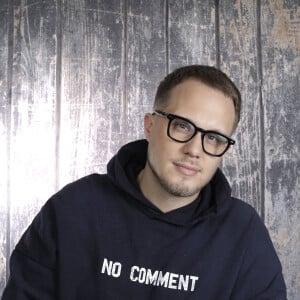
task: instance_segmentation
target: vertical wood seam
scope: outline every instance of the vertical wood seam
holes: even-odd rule
[[[166,73],[167,75],[170,71],[170,64],[169,60],[170,60],[169,56],[170,44],[169,22],[170,22],[169,19],[169,0],[166,0],[165,3],[165,18],[166,16],[165,25],[165,36],[166,50],[165,48],[166,54]]]
[[[56,11],[56,106],[55,110],[56,118],[56,129],[55,152],[56,155],[55,160],[55,172],[56,176],[55,181],[55,189],[58,190],[60,183],[60,162],[59,158],[60,148],[60,137],[61,115],[61,92],[62,70],[62,13],[62,5],[61,0],[57,0]]]
[[[124,0],[123,13],[124,17],[123,40],[124,45],[123,46],[123,70],[122,79],[123,83],[122,85],[123,93],[122,98],[123,96],[123,113],[122,111],[123,117],[123,121],[122,127],[123,125],[122,132],[125,133],[121,136],[123,137],[122,143],[123,145],[126,141],[127,143],[128,135],[128,98],[127,100],[128,94],[127,88],[128,78],[128,73],[127,75],[128,69],[128,5],[127,1],[129,0]]]
[[[264,116],[265,112],[264,108],[263,97],[262,86],[263,88],[263,81],[262,58],[262,51],[261,38],[262,40],[261,31],[261,1],[257,0],[256,6],[257,10],[257,48],[258,70],[259,96],[260,110],[260,199],[260,214],[263,221],[265,221],[265,146],[264,141],[265,143]]]
[[[10,203],[11,199],[10,172],[11,172],[10,167],[11,156],[10,152],[12,128],[11,122],[12,108],[12,90],[13,68],[13,63],[14,41],[14,9],[13,5],[10,0],[8,3],[8,50],[7,73],[7,111],[6,115],[7,117],[6,124],[6,128],[8,136],[6,147],[7,155],[7,181],[6,185],[7,193],[6,206],[7,204],[6,223],[6,282],[8,281],[9,273],[9,265],[8,261],[10,256],[11,250],[10,243],[11,237],[10,232],[11,224],[10,220],[11,212],[11,207]]]
[[[219,68],[220,68],[220,22],[219,5],[219,0],[215,0],[215,34],[216,52],[216,67]]]

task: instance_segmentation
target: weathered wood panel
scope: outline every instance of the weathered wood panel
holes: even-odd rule
[[[61,70],[62,86],[59,150],[59,185],[61,186],[77,178],[96,171],[101,172],[106,171],[106,163],[117,150],[122,141],[122,129],[121,129],[123,108],[122,79],[123,33],[124,28],[122,12],[121,1],[63,1],[61,18],[62,26],[62,65]]]
[[[10,30],[9,9],[8,0],[3,2],[0,8],[0,67],[1,65],[0,74],[0,296],[6,282],[6,269],[8,260],[7,245],[7,236],[9,233],[9,229],[7,228],[9,207],[8,206],[9,197],[8,196],[8,160],[9,146],[10,110],[8,91],[9,87],[7,81],[8,75],[9,53],[9,49],[8,45]]]
[[[38,209],[55,190],[70,181],[91,172],[105,171],[106,163],[121,144],[143,136],[142,121],[144,112],[151,110],[156,86],[167,71],[186,64],[197,63],[219,65],[233,78],[242,91],[244,103],[241,125],[235,135],[239,143],[225,161],[223,167],[230,176],[235,194],[255,206],[265,219],[283,264],[290,300],[295,300],[300,298],[299,175],[299,47],[299,0],[284,1],[250,0],[220,1],[98,0],[0,0],[0,109],[0,145],[5,144],[0,150],[0,295],[5,281],[5,271],[8,254]],[[10,41],[10,24],[14,26]],[[11,85],[12,89],[11,98],[8,92]]]
[[[14,1],[13,14],[13,52],[11,110],[11,125],[9,173],[10,197],[10,242],[11,251],[23,231],[28,225],[47,197],[55,191],[55,130],[56,126],[55,105],[55,17],[55,1],[48,1]]]
[[[170,71],[180,66],[191,64],[199,64],[216,65],[217,58],[216,37],[216,12],[215,1],[206,0],[202,1],[193,0],[191,1],[169,1],[170,4],[169,13],[169,67]]]
[[[261,209],[264,200],[263,193],[264,187],[261,174],[264,162],[262,158],[263,145],[261,133],[261,110],[260,83],[261,83],[259,62],[260,58],[257,31],[257,1],[240,0],[233,2],[230,0],[220,1],[219,12],[219,21],[220,27],[219,32],[220,62],[220,66],[233,80],[237,84],[242,95],[242,113],[240,123],[234,136],[237,142],[230,150],[225,157],[223,164],[224,172],[227,174],[232,185],[233,194],[254,206],[263,218],[264,213]]]
[[[269,228],[272,237],[281,259],[288,288],[289,299],[299,299],[300,295],[300,190],[299,182],[300,174],[300,124],[299,120],[300,104],[299,96],[300,92],[299,78],[300,60],[300,4],[298,0],[288,1],[262,1],[261,11],[262,15],[262,58],[264,115],[265,125],[265,150],[266,168],[265,179],[266,183],[265,220]]]
[[[151,112],[156,88],[160,80],[165,76],[166,56],[166,50],[165,43],[166,39],[165,16],[165,1],[157,0],[129,0],[126,11],[127,15],[126,42],[126,71],[125,85],[127,100],[126,114],[127,116],[127,124],[124,129],[124,134],[126,137],[126,141],[128,141],[144,137],[143,128],[143,117],[146,112]]]

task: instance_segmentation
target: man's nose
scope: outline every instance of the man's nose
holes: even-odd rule
[[[197,132],[195,136],[189,141],[185,143],[184,149],[184,153],[191,156],[192,157],[199,158],[204,153],[202,145],[202,136],[201,132]]]

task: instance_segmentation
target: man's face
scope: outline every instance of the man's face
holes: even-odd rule
[[[210,181],[221,161],[221,157],[214,157],[207,154],[202,150],[201,133],[198,132],[194,138],[186,143],[179,143],[169,138],[167,134],[168,119],[160,116],[148,114],[145,117],[145,134],[149,143],[148,150],[148,161],[145,169],[148,171],[153,184],[152,188],[160,189],[172,196],[181,197],[196,197],[203,187]],[[232,99],[226,97],[223,93],[208,86],[195,79],[188,79],[174,88],[171,92],[168,105],[163,112],[174,114],[190,120],[197,126],[205,130],[213,130],[229,136],[231,135],[234,127],[235,113]]]

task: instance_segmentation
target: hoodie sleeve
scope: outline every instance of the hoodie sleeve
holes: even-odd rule
[[[265,226],[262,222],[259,216],[255,213],[252,218],[251,227],[249,231],[248,246],[245,252],[243,261],[234,290],[230,299],[235,300],[287,300],[285,283],[283,278],[281,265],[270,238],[267,230]]]
[[[42,299],[45,300],[56,299],[55,295],[56,291],[55,282],[56,256],[56,249],[54,223],[55,225],[54,215],[51,211],[50,205],[48,202],[46,205],[35,218],[20,240],[13,252],[10,259],[10,276],[2,297],[2,300],[38,300]]]

